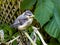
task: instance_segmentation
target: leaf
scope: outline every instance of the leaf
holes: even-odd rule
[[[60,42],[60,23],[59,25],[60,21],[60,15],[57,10],[56,8],[54,11],[54,16],[52,20],[46,25],[45,29],[48,34],[53,37],[58,39]]]
[[[40,38],[37,36],[37,40],[36,41],[37,45],[42,45]]]
[[[42,0],[37,0],[36,8],[37,7],[41,5],[40,4],[44,1]]]
[[[13,43],[13,45],[17,45],[17,42],[16,39]]]
[[[28,34],[30,35],[33,31],[32,26],[30,26],[27,30]]]
[[[0,31],[2,29],[4,32],[4,37],[5,41],[8,41],[13,38],[11,37],[16,34],[14,33],[18,32],[17,31],[9,26],[10,25],[3,23],[5,24],[0,24]]]
[[[55,40],[57,39],[51,38],[49,43],[47,44],[50,45],[60,45],[60,43]]]
[[[47,33],[51,36],[56,37],[54,38],[58,37],[59,32],[59,28],[55,19],[52,19],[49,24],[46,25],[45,29]],[[58,34],[57,35],[57,33],[58,33]]]
[[[60,28],[60,13],[59,13],[57,8],[55,8],[54,12],[54,16],[59,28]]]
[[[17,37],[19,34],[17,31],[13,36]]]
[[[56,1],[58,0],[51,0],[55,3],[54,4],[57,8],[58,9],[60,10],[60,0]]]
[[[51,36],[58,39],[60,38],[60,29],[55,19],[51,20],[49,24],[45,27],[46,32]]]
[[[60,0],[56,1],[58,0],[51,0],[53,1],[55,6],[54,13],[54,17],[50,22],[45,28],[46,32],[51,36],[58,39],[59,43],[60,41],[60,34],[59,36],[60,32]]]
[[[23,2],[21,4],[21,10],[24,10],[29,9],[35,4],[36,0],[23,0]]]
[[[47,22],[48,22],[53,15],[52,16],[53,13],[54,5],[52,1],[50,0],[45,0],[45,1],[41,3],[41,4],[37,6],[34,13],[35,17],[36,18],[39,23],[40,21],[41,26],[42,26]]]

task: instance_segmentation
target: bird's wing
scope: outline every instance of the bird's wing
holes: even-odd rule
[[[17,18],[12,25],[12,27],[18,28],[17,27],[21,25],[22,25],[28,20],[25,16],[21,15],[17,17]]]
[[[27,18],[26,15],[21,15],[16,18],[18,19],[26,19]]]
[[[16,20],[14,22],[15,24],[19,23],[23,23],[21,24],[26,23],[24,22],[28,20],[26,16],[22,15],[18,16]]]

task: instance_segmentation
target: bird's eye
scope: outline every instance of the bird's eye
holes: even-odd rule
[[[27,15],[30,16],[32,15]]]

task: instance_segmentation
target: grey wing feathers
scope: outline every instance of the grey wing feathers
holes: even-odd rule
[[[17,18],[12,25],[12,27],[16,28],[20,25],[24,24],[27,20],[26,16],[25,15],[21,15],[17,17]]]

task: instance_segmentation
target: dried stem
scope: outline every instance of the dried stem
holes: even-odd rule
[[[38,30],[38,28],[34,27],[33,25],[32,28],[33,28],[35,33],[38,35],[41,40],[43,44],[43,45],[47,45],[43,38],[41,34]]]
[[[8,45],[12,43],[14,43],[12,42],[16,40],[21,36],[18,36],[12,40],[10,40],[10,41],[6,43]]]
[[[26,35],[33,45],[37,45],[30,37],[27,32],[23,31],[25,35]]]

